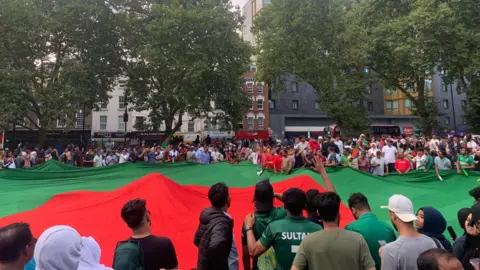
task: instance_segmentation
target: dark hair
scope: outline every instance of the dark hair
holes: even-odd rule
[[[285,209],[289,211],[291,215],[297,216],[302,215],[302,211],[305,209],[306,203],[307,201],[305,192],[303,190],[296,188],[290,188],[283,194],[282,199],[283,200]]]
[[[317,205],[319,213],[321,213],[322,219],[327,222],[333,222],[339,216],[339,212],[341,201],[341,200],[338,194],[333,192],[326,192],[319,195],[317,201]]]
[[[350,208],[355,208],[359,210],[370,210],[370,206],[367,198],[364,194],[360,193],[355,193],[351,194],[348,200],[349,209]]]
[[[210,189],[208,193],[208,197],[212,206],[217,208],[221,208],[225,206],[227,204],[229,197],[229,193],[227,185],[225,183],[219,182],[221,183],[214,184]]]
[[[310,213],[317,212],[318,210],[316,205],[316,201],[315,199],[318,194],[320,194],[320,192],[316,189],[311,189],[306,192],[306,209],[308,213]]]
[[[443,249],[438,248],[434,248],[426,251],[419,255],[417,259],[417,264],[418,270],[440,270],[439,266],[438,261],[441,257],[445,258],[446,261],[455,260],[456,260],[456,257],[451,253]]]
[[[12,263],[16,262],[19,258],[21,253],[32,241],[33,237],[29,224],[25,223],[14,223],[1,228],[0,229],[0,262],[5,263]]]
[[[476,200],[480,200],[480,186],[474,188],[469,191],[469,195],[475,199]]]
[[[121,216],[122,218],[126,223],[129,228],[134,229],[138,228],[141,225],[147,210],[146,209],[146,201],[143,199],[136,198],[138,199],[131,200],[126,203],[123,207],[121,211]]]

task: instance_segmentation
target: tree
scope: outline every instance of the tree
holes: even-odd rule
[[[349,22],[357,15],[351,12],[351,1],[335,0],[307,0],[300,3],[295,0],[278,0],[265,7],[255,20],[253,30],[255,37],[258,56],[259,78],[274,85],[274,92],[281,93],[284,89],[285,74],[291,74],[313,86],[318,93],[321,110],[326,111],[329,117],[335,119],[345,133],[350,134],[357,134],[366,131],[370,123],[365,106],[365,96],[368,89],[375,81],[375,73],[366,72],[367,55],[364,47],[365,37],[356,33],[357,26]]]
[[[181,127],[185,112],[194,118],[209,117],[220,123],[224,130],[236,129],[238,123],[243,120],[243,114],[252,102],[242,88],[243,81],[241,76],[247,70],[251,53],[251,47],[242,40],[238,34],[242,21],[239,10],[232,12],[230,3],[226,0],[166,0],[133,5],[129,2],[119,9],[124,21],[122,39],[124,51],[124,58],[128,60],[124,71],[129,79],[126,92],[127,100],[132,103],[134,110],[147,110],[149,115],[142,127],[156,131],[163,129],[168,137]]]
[[[365,35],[369,37],[368,56],[368,64],[374,72],[378,74],[384,87],[401,91],[413,104],[413,112],[417,117],[417,121],[424,134],[430,134],[433,128],[438,126],[436,119],[437,113],[431,80],[434,73],[443,67],[442,59],[445,44],[450,44],[455,38],[458,27],[453,10],[447,4],[437,0],[413,0],[399,1],[377,0],[365,0],[358,7],[359,16],[356,24],[361,25]]]
[[[85,108],[95,108],[99,102],[108,100],[108,93],[115,77],[120,72],[121,62],[115,45],[118,44],[118,32],[116,28],[116,17],[112,9],[106,2],[91,0],[0,0],[0,63],[0,106],[9,113],[0,119],[1,126],[9,128],[14,124],[31,129],[37,129],[39,134],[38,141],[42,147],[48,130],[56,125],[57,120],[67,123],[75,121],[77,110]]]

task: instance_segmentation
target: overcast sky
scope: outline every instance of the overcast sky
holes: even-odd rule
[[[248,0],[232,0],[233,5],[235,6],[237,5],[241,7],[239,8],[243,8],[243,7],[246,3]]]

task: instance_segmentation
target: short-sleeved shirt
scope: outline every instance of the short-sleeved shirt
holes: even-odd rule
[[[458,161],[461,169],[470,167],[474,162],[474,160],[472,156],[468,156],[466,157],[462,155],[458,157]]]
[[[378,252],[380,248],[378,241],[382,240],[388,243],[396,240],[396,236],[392,228],[383,222],[379,220],[373,213],[366,213],[361,215],[359,219],[355,221],[348,224],[345,229],[347,230],[356,232],[362,235],[366,241],[373,259],[375,263],[377,269],[380,269],[381,265],[380,257]]]
[[[445,157],[442,159],[439,157],[435,157],[435,165],[437,166],[439,170],[447,170],[452,169],[452,165],[450,160],[449,159]]]
[[[147,270],[172,269],[178,266],[178,263],[175,250],[173,245],[170,239],[165,237],[159,237],[152,235],[142,238],[129,238],[133,241],[138,241],[142,250],[144,258],[144,269]]]
[[[397,152],[397,148],[396,148],[393,146],[387,146],[389,145],[382,147],[382,152],[384,153],[384,157],[388,164],[389,163],[395,163],[395,155]]]
[[[380,165],[376,167],[373,167],[373,175],[380,176],[384,176],[385,172],[385,165],[388,164],[384,158],[382,157],[379,158],[375,156],[371,160],[371,165],[373,166]]]
[[[433,240],[429,237],[422,234],[417,237],[410,237],[400,236],[396,241],[389,243],[383,247],[382,265],[381,270],[417,270],[417,259],[419,255],[425,251],[430,249],[437,248],[437,246]]]
[[[367,244],[364,238],[358,233],[341,229],[335,230],[325,230],[311,234],[303,240],[296,255],[293,265],[299,269],[344,270],[342,269],[355,270],[361,270],[373,268],[375,263],[371,255]]]
[[[322,230],[321,226],[310,221],[304,217],[295,217],[287,216],[286,218],[272,222],[271,224],[267,226],[260,239],[260,243],[266,248],[274,247],[277,265],[277,270],[286,270],[291,269],[296,253],[302,241],[308,234]]]

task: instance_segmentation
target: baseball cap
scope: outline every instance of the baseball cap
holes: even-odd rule
[[[417,218],[415,214],[414,213],[413,204],[410,199],[402,195],[396,194],[389,198],[388,206],[381,206],[381,208],[385,208],[392,212],[394,212],[399,219],[404,222],[411,222],[417,220]]]
[[[258,182],[255,187],[254,197],[256,210],[260,212],[266,212],[271,210],[273,206],[274,192],[273,188],[268,179]]]

